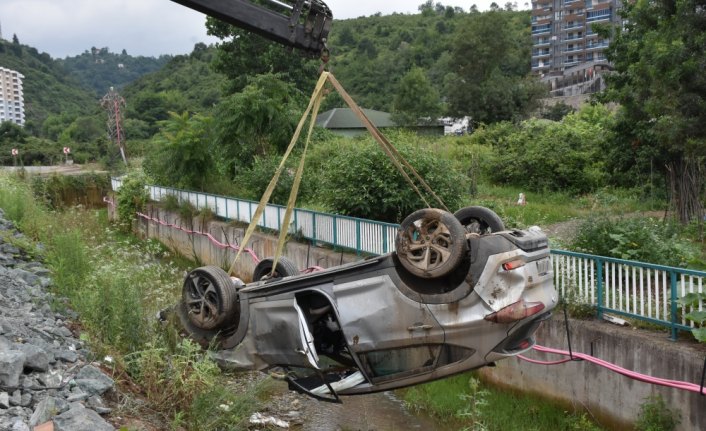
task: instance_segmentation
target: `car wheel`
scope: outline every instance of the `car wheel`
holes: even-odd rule
[[[224,328],[238,316],[238,299],[237,288],[226,272],[216,266],[206,266],[192,270],[185,278],[182,291],[182,300],[189,322],[198,328],[206,330]]]
[[[484,234],[493,232],[497,232],[505,230],[504,223],[497,214],[488,208],[480,206],[470,206],[458,210],[454,215],[463,226],[467,232],[472,233]]]
[[[278,259],[277,266],[271,278],[280,278],[300,274],[297,265],[291,260],[283,256]],[[270,278],[274,261],[273,258],[266,258],[259,262],[255,268],[253,274],[253,282],[268,278]]]
[[[463,259],[465,254],[466,248],[465,232],[460,222],[451,214],[443,210],[427,208],[417,211],[405,218],[397,234],[396,241],[396,252],[400,262],[404,268],[414,275],[428,279],[442,277],[452,272]]]

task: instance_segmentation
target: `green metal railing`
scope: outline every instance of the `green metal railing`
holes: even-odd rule
[[[698,310],[703,312],[703,303],[695,309],[678,305],[677,300],[687,294],[696,292],[703,293],[706,285],[706,272],[592,255],[561,250],[551,250],[554,271],[555,285],[563,297],[596,306],[599,318],[606,312],[641,320],[669,328],[673,340],[677,338],[679,330],[689,331],[695,326],[684,318],[687,313]]]
[[[555,285],[563,297],[580,302],[596,306],[599,318],[606,312],[641,320],[669,328],[672,339],[676,339],[679,330],[689,331],[694,325],[682,316],[694,310],[677,305],[677,299],[691,292],[704,292],[706,281],[706,272],[690,270],[553,249],[551,253],[554,272]],[[295,208],[292,223],[288,228],[289,232],[316,243],[323,243],[357,252],[378,255],[394,251],[395,238],[400,225]],[[259,202],[159,186],[148,186],[151,200],[159,201],[170,195],[177,197],[180,202],[189,202],[198,209],[210,208],[218,217],[250,223]],[[268,205],[257,225],[264,228],[281,231],[281,224],[286,208],[279,205]],[[113,190],[117,190],[122,183],[120,179],[112,178]],[[701,304],[698,310],[703,312]]]
[[[335,247],[349,249],[357,254],[383,254],[393,251],[396,235],[399,225],[296,208],[293,213],[292,222],[288,229],[290,233],[316,243],[325,243]],[[176,197],[180,203],[189,202],[198,209],[210,208],[217,216],[227,219],[250,223],[259,203],[254,201],[153,185],[148,187],[150,198],[155,201],[160,201],[170,195]],[[286,210],[284,206],[269,204],[258,221],[259,227],[279,231],[283,229],[282,222]],[[112,190],[116,190],[123,184],[119,178],[112,178]]]

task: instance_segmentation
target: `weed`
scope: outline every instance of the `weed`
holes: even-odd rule
[[[636,431],[673,431],[681,421],[679,411],[675,409],[670,409],[665,402],[661,395],[658,394],[647,397],[641,407],[635,427]]]
[[[679,267],[684,267],[693,262],[697,262],[699,251],[687,240],[682,237],[681,228],[673,223],[664,223],[651,218],[636,218],[615,219],[604,216],[587,220],[580,225],[573,247],[575,250],[598,255]]]
[[[143,210],[149,198],[146,188],[146,179],[143,173],[133,173],[125,177],[117,194],[117,209],[119,226],[123,231],[128,232],[132,230],[132,221],[136,218],[136,213]]]
[[[421,385],[401,391],[405,403],[413,410],[422,411],[444,422],[455,423],[460,420],[460,426],[468,430],[480,429],[510,431],[545,430],[600,431],[600,427],[593,423],[586,414],[569,412],[561,406],[540,397],[501,390],[480,381],[474,373],[465,373],[460,375]],[[516,420],[521,417],[521,421]]]
[[[463,408],[456,412],[456,417],[469,423],[474,424],[470,427],[464,428],[464,430],[473,431],[486,431],[487,429],[482,419],[482,409],[488,404],[487,399],[489,391],[481,388],[481,384],[479,380],[472,376],[468,380],[469,388],[469,392],[458,395],[465,404]]]
[[[163,204],[164,209],[168,211],[174,212],[178,210],[180,205],[178,197],[175,195],[169,194],[164,197],[161,201]]]

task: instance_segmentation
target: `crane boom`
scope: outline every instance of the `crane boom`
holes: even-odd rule
[[[260,35],[281,44],[301,50],[310,55],[315,56],[321,55],[326,48],[326,42],[332,21],[332,14],[327,5],[320,0],[293,0],[289,2],[274,0],[268,0],[273,4],[279,7],[291,11],[289,15],[272,10],[248,0],[171,0],[177,3],[228,23]]]

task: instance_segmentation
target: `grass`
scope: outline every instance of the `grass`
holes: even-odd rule
[[[136,383],[141,387],[146,403],[139,410],[117,410],[119,416],[140,416],[157,412],[160,424],[169,423],[173,429],[210,430],[243,428],[244,421],[259,404],[260,387],[235,392],[206,353],[190,342],[177,340],[173,328],[160,325],[155,318],[157,311],[174,305],[179,300],[183,270],[193,267],[193,263],[173,254],[155,240],[142,241],[108,224],[106,210],[69,209],[61,211],[51,210],[37,203],[28,184],[14,176],[0,175],[0,208],[27,236],[17,244],[32,249],[30,240],[42,241],[48,267],[52,270],[55,293],[67,301],[58,300],[53,303],[74,309],[79,315],[83,332],[80,337],[89,343],[97,357],[112,356],[110,363],[117,381]]]
[[[585,412],[574,412],[554,402],[535,396],[511,392],[495,388],[479,381],[475,373],[471,372],[400,391],[405,402],[413,410],[425,413],[446,424],[448,430],[529,431],[557,430],[576,431],[597,431],[603,429],[591,421]]]
[[[549,191],[538,193],[511,186],[492,185],[485,183],[479,183],[477,195],[466,200],[465,205],[480,205],[489,207],[498,213],[508,226],[523,227],[534,225],[544,226],[573,219],[593,217],[596,213],[611,214],[622,214],[639,212],[654,211],[662,209],[659,202],[649,199],[642,199],[640,191],[605,188],[593,193],[577,197],[566,193]],[[522,206],[516,205],[520,193],[525,193],[527,205]]]

